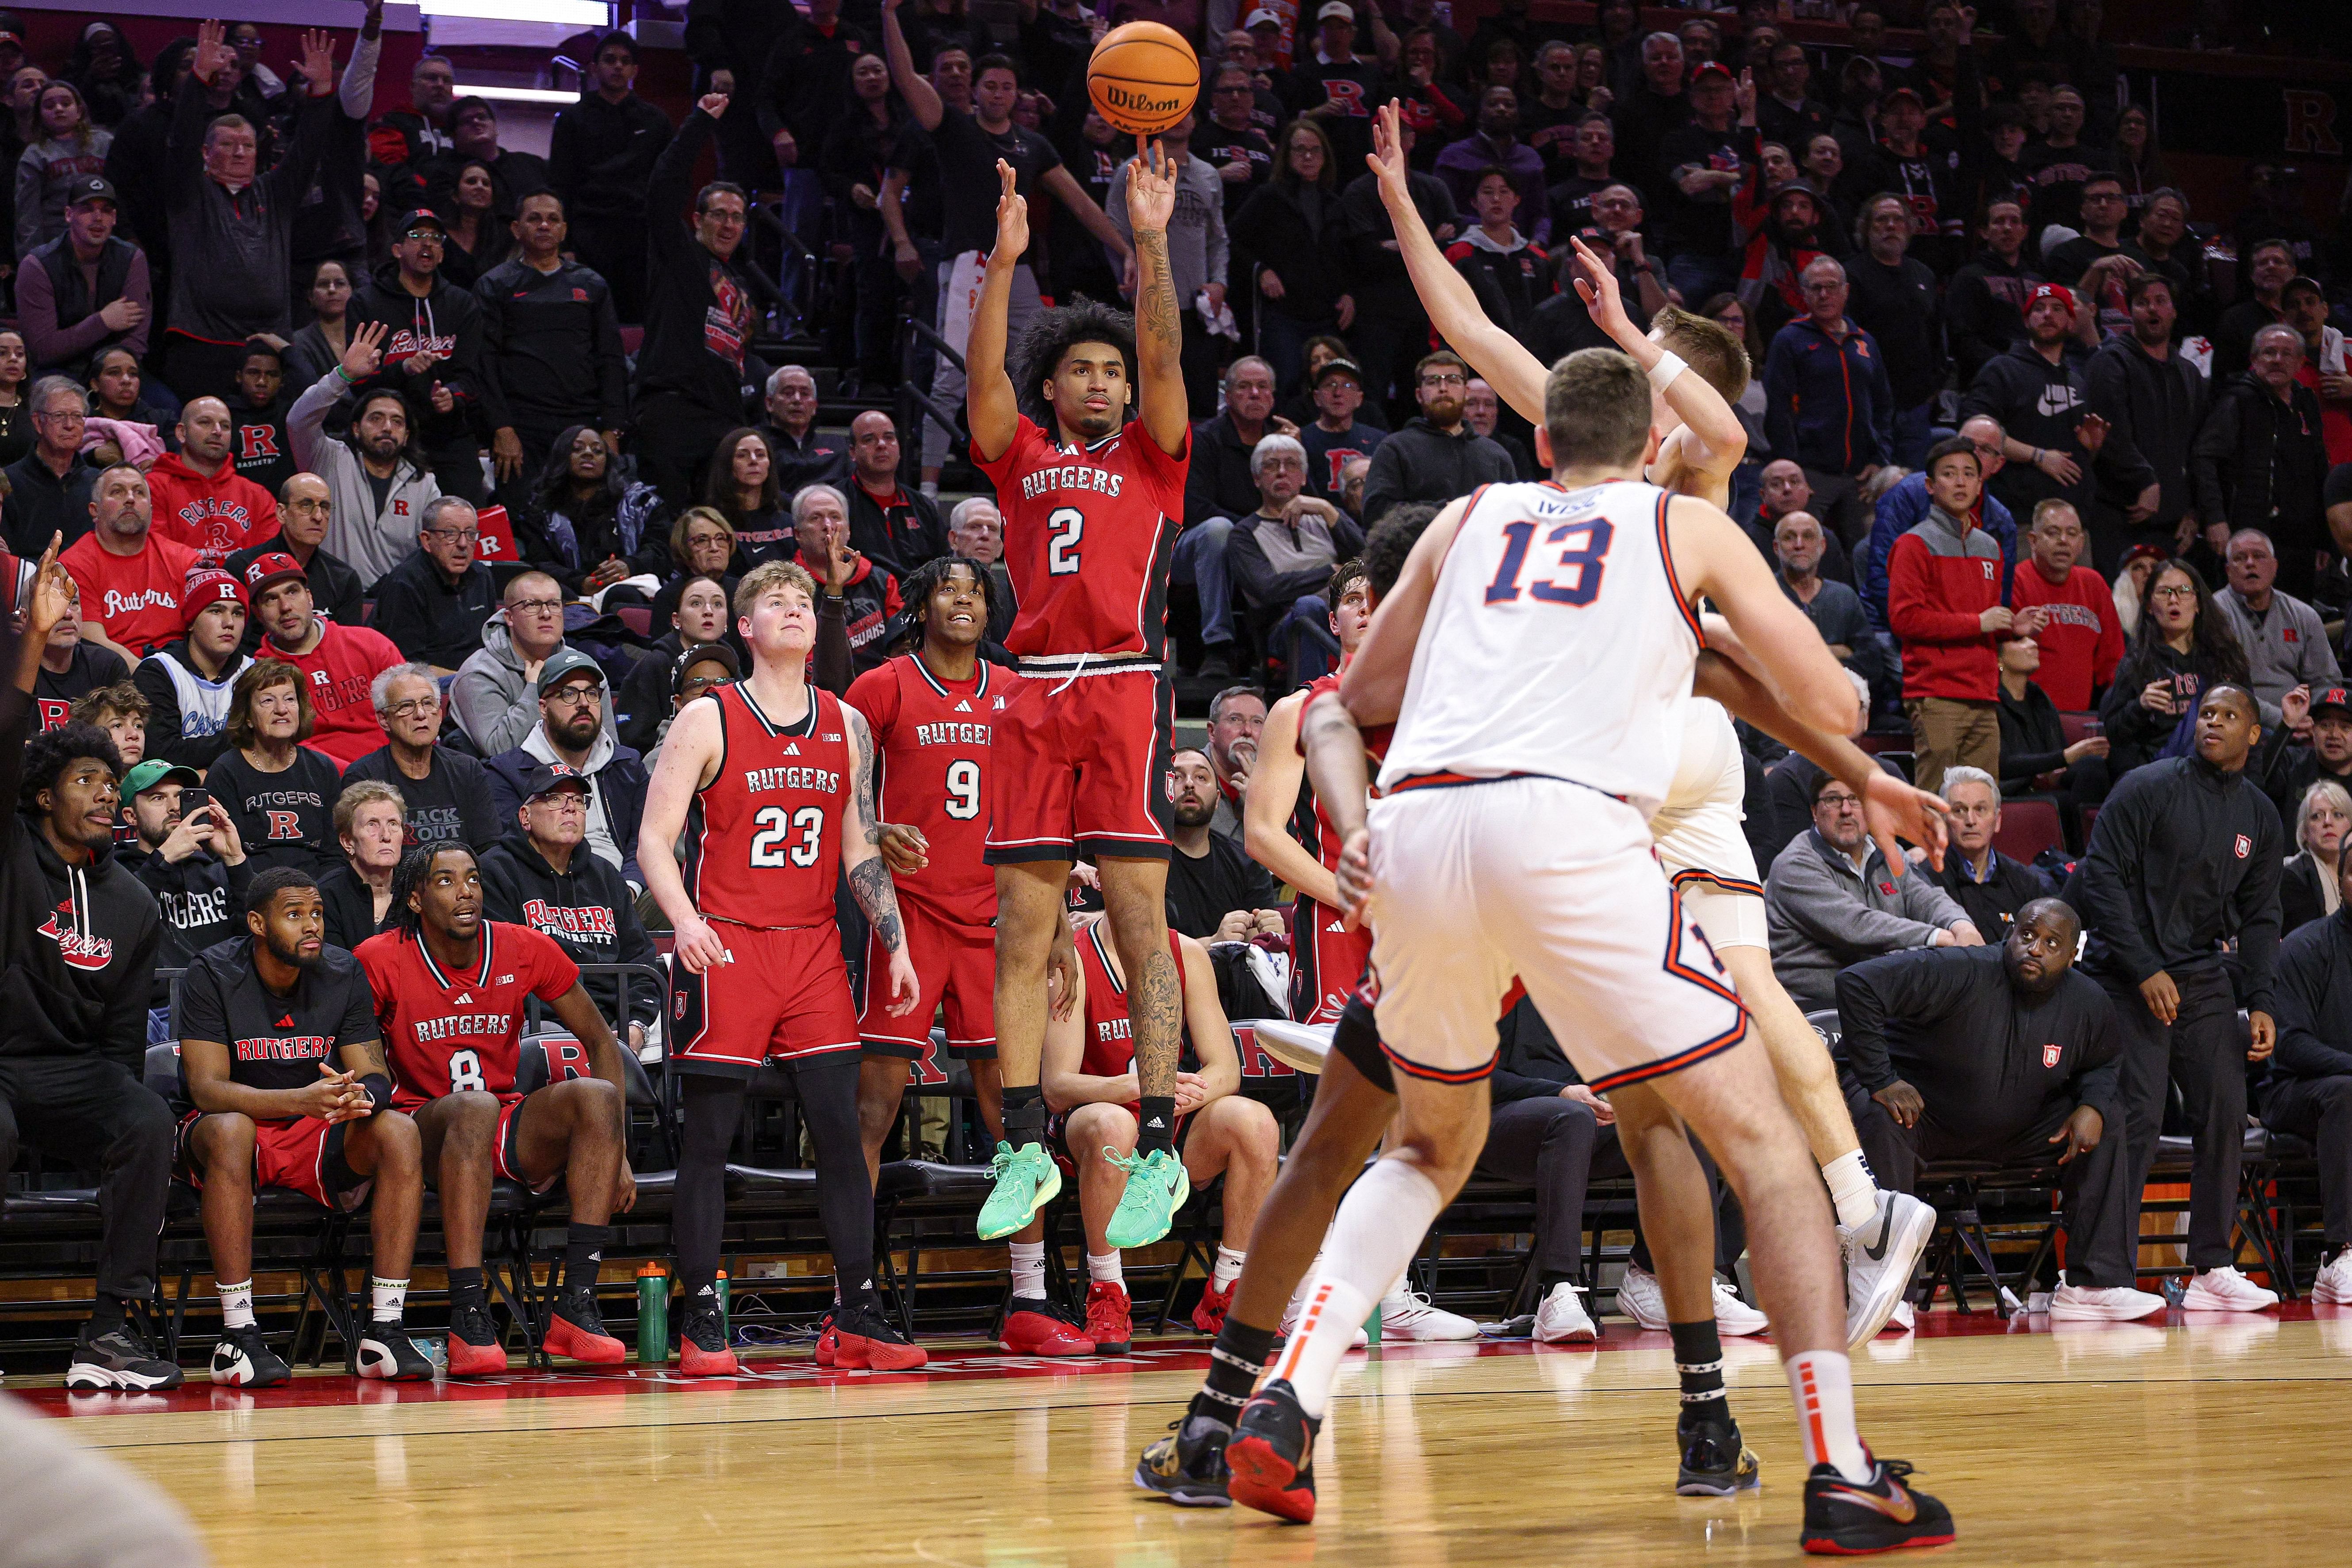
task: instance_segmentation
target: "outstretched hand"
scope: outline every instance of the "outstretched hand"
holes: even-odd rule
[[[1402,142],[1401,108],[1398,100],[1392,99],[1377,111],[1373,123],[1374,152],[1367,155],[1367,165],[1379,180],[1384,200],[1410,203],[1409,164]]]
[[[236,57],[236,50],[226,44],[225,25],[217,20],[206,20],[199,24],[196,47],[189,68],[198,80],[209,86],[218,75]]]
[[[381,364],[383,345],[390,330],[384,322],[372,321],[363,323],[352,332],[340,362],[345,377],[354,382],[365,380],[373,375]]]
[[[324,29],[313,29],[304,32],[301,41],[301,58],[293,64],[293,68],[307,82],[312,97],[328,97],[337,90],[334,60],[334,35]]]
[[[1164,233],[1172,217],[1176,193],[1176,172],[1160,142],[1138,136],[1138,156],[1129,163],[1127,205],[1131,228],[1136,234]]]
[[[1866,828],[1891,866],[1900,866],[1904,857],[1896,840],[1898,835],[1921,846],[1932,869],[1942,872],[1948,837],[1946,818],[1949,808],[1937,796],[1913,787],[1895,777],[1874,769],[1861,790]]]
[[[76,586],[58,559],[63,536],[55,532],[39,560],[29,600],[25,607],[26,634],[35,646],[44,643],[53,629],[75,614],[78,594]]]
[[[1001,180],[1000,200],[997,208],[997,237],[992,258],[1001,254],[1008,261],[1016,259],[1026,251],[1028,241],[1028,223],[1025,199],[1017,193],[1017,175],[1008,162],[999,159],[996,165]]]
[[[1576,266],[1575,288],[1590,310],[1596,324],[1615,341],[1623,344],[1629,336],[1636,338],[1643,336],[1625,311],[1613,266],[1589,247],[1580,237],[1570,236]]]

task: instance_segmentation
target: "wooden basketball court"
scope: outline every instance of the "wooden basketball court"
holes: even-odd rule
[[[1303,1529],[1242,1510],[1179,1511],[1131,1486],[1134,1459],[1197,1385],[1203,1340],[1162,1340],[1122,1359],[1080,1364],[1011,1358],[978,1343],[935,1344],[932,1368],[903,1375],[821,1372],[802,1350],[755,1362],[737,1380],[520,1374],[482,1384],[394,1388],[305,1375],[289,1388],[243,1396],[197,1382],[171,1396],[68,1396],[57,1388],[17,1391],[177,1497],[233,1568],[305,1563],[567,1564],[926,1563],[967,1568],[1106,1563],[1135,1568],[1241,1563],[1640,1565],[1792,1561],[1802,1484],[1795,1428],[1769,1343],[1738,1340],[1727,1346],[1735,1407],[1765,1466],[1763,1491],[1725,1503],[1673,1497],[1675,1379],[1665,1339],[1612,1321],[1600,1348],[1399,1344],[1349,1357],[1318,1453],[1321,1516]],[[1937,1554],[1990,1564],[2340,1562],[2352,1536],[2334,1462],[2352,1448],[2352,1309],[2294,1305],[2275,1315],[2012,1329],[1990,1314],[1927,1313],[1916,1336],[1880,1339],[1854,1364],[1865,1435],[1953,1507],[1961,1539]]]

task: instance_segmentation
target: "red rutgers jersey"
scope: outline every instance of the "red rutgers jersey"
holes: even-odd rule
[[[705,917],[762,929],[818,926],[834,923],[843,814],[852,806],[851,752],[841,703],[829,694],[810,687],[808,710],[801,720],[778,727],[761,712],[743,685],[714,687],[703,699],[717,702],[722,719],[722,756],[718,774],[698,793],[688,820],[685,883],[694,905]]]
[[[992,715],[1004,707],[1008,675],[981,660],[973,679],[951,684],[934,674],[917,653],[895,657],[856,678],[845,700],[867,720],[879,757],[878,810],[883,821],[918,827],[929,845],[929,864],[919,873],[892,874],[899,900],[940,921],[983,928],[993,921],[997,906],[993,872],[983,861],[988,821],[985,789]]]
[[[1124,981],[1114,977],[1105,920],[1095,920],[1075,940],[1086,986],[1084,1051],[1079,1071],[1089,1075],[1113,1078],[1132,1069],[1135,1056],[1128,993]],[[1181,935],[1171,930],[1167,936],[1181,984],[1185,964]],[[1139,1106],[1131,1104],[1129,1109],[1139,1112]],[[1191,1045],[1188,1030],[1184,1044]]]
[[[978,465],[994,486],[1003,513],[1005,559],[1019,610],[1004,645],[1026,663],[1049,665],[1114,658],[1157,663],[1162,655],[1167,581],[1175,531],[1180,528],[1191,444],[1180,456],[1164,454],[1139,422],[1086,448],[1058,446],[1040,426],[1023,416],[1012,444],[999,458]]]
[[[551,1002],[578,984],[580,969],[553,940],[525,926],[485,920],[479,927],[479,961],[460,974],[443,971],[420,938],[398,929],[370,938],[354,950],[371,985],[394,1084],[394,1104],[404,1111],[459,1091],[483,1091],[502,1096],[513,1094],[525,1001],[531,995]]]

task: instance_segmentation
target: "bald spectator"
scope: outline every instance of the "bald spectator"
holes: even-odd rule
[[[2336,685],[2343,678],[2320,614],[2308,603],[2274,588],[2280,566],[2270,538],[2259,529],[2243,528],[2230,537],[2225,560],[2229,582],[2215,599],[2246,652],[2254,692],[2265,704],[2281,707],[2287,694],[2302,687],[2308,692]]]
[[[1813,511],[1849,542],[1859,542],[1870,522],[1863,488],[1893,455],[1893,394],[1883,354],[1875,340],[1846,317],[1848,285],[1843,267],[1829,256],[1817,257],[1803,269],[1801,282],[1809,314],[1786,325],[1772,340],[1765,367],[1768,433],[1774,453],[1793,456],[1804,468],[1813,494]]]
[[[231,554],[253,545],[273,530],[277,504],[267,489],[237,474],[232,450],[235,420],[224,400],[205,395],[184,403],[176,429],[180,449],[156,459],[147,471],[157,529],[166,538],[193,549],[205,566],[223,565]]]
[[[2088,549],[2082,519],[2072,504],[2055,497],[2037,504],[2028,533],[2030,559],[2018,562],[2012,573],[2011,603],[2014,609],[2042,608],[2045,622],[2038,635],[2042,663],[2032,680],[2062,712],[2086,713],[2095,710],[2095,694],[2111,681],[2124,653],[2125,639],[2110,584],[2095,570],[2078,563]]]
[[[947,540],[935,501],[919,492],[906,492],[898,482],[901,449],[895,423],[887,413],[873,410],[858,414],[850,426],[849,544],[894,576],[902,580],[922,564],[947,552]]]
[[[839,439],[817,433],[818,394],[814,377],[804,366],[795,364],[780,367],[769,376],[763,399],[767,418],[758,430],[769,451],[780,494],[788,498],[811,483],[838,484],[848,475],[848,450]]]
[[[2318,402],[2311,390],[2296,382],[2304,359],[2303,337],[2293,326],[2273,323],[2253,333],[2251,368],[2236,379],[2215,389],[2211,407],[2192,447],[2189,474],[2195,513],[2210,541],[2221,528],[2262,530],[2278,551],[2277,583],[2292,593],[2308,595],[2315,574],[2315,555],[2332,540],[2325,521],[2324,487],[2328,469]]]
[[[1822,578],[1820,570],[1826,542],[1819,519],[1801,510],[1784,513],[1773,525],[1773,549],[1783,591],[1802,609],[1841,663],[1851,663],[1870,634],[1859,597],[1848,585]]]
[[[1822,533],[1823,551],[1815,570],[1823,579],[1853,584],[1853,562],[1843,542],[1819,523],[1818,516],[1811,512],[1811,487],[1802,466],[1791,459],[1780,458],[1765,465],[1759,474],[1759,499],[1757,517],[1749,531],[1763,554],[1778,561],[1775,542],[1778,521],[1782,517],[1800,512],[1814,515]]]
[[[485,758],[495,758],[521,744],[541,722],[541,695],[536,683],[544,665],[564,648],[563,597],[560,584],[544,571],[530,570],[510,579],[504,591],[502,607],[481,629],[480,647],[465,660],[449,689],[449,701],[458,726]],[[614,729],[612,704],[602,709],[604,729]]]
[[[180,600],[188,574],[199,565],[194,550],[157,536],[152,527],[152,502],[145,477],[133,465],[118,464],[97,475],[89,508],[91,530],[58,559],[79,590],[82,639],[114,652],[133,666],[149,653],[178,639],[185,626]]]
[[[479,522],[475,507],[457,497],[445,496],[426,505],[417,536],[418,549],[377,583],[373,628],[391,639],[407,659],[431,666],[436,676],[452,674],[483,643],[483,629],[497,607],[497,591],[489,568],[478,559]]]

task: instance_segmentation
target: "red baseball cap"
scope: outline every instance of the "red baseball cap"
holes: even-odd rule
[[[245,585],[249,593],[257,595],[275,580],[289,575],[307,581],[307,573],[300,564],[289,552],[279,550],[264,553],[248,563],[245,570]]]
[[[223,602],[234,602],[249,613],[250,602],[246,586],[234,575],[217,569],[208,569],[191,573],[181,595],[185,627],[192,627],[198,615],[205,609]]]
[[[1737,79],[1728,67],[1719,61],[1711,60],[1701,63],[1691,71],[1689,81],[1694,84],[1703,78],[1710,75],[1719,77],[1727,82],[1736,85]]]
[[[2045,299],[2055,299],[2063,304],[2071,316],[2079,308],[2074,292],[2063,286],[2051,283],[2043,283],[2033,288],[2028,296],[2026,311],[2030,312],[2033,307]]]

